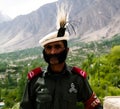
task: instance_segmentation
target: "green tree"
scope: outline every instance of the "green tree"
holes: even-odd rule
[[[110,59],[112,63],[114,63],[118,65],[120,65],[120,45],[116,46],[114,46],[111,50],[111,52],[109,56],[109,60]]]

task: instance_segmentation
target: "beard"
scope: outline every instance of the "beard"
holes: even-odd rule
[[[43,50],[43,56],[45,61],[49,64],[50,64],[50,60],[53,58],[57,59],[59,64],[65,62],[65,61],[67,57],[68,50],[66,49],[63,50],[63,51],[57,54],[46,54],[45,50]]]

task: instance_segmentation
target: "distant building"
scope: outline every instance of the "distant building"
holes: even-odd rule
[[[108,96],[104,98],[103,106],[104,108],[102,109],[120,109],[120,96]]]
[[[6,104],[4,102],[0,102],[0,109],[2,109],[2,107]]]
[[[0,78],[1,80],[6,78],[6,75],[4,74],[0,74]]]

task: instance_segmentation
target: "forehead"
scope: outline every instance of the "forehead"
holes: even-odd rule
[[[60,45],[64,45],[63,42],[64,41],[57,41],[49,43],[44,46],[45,47],[49,45],[50,46],[58,44]]]

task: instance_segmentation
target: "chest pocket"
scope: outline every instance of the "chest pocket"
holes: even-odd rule
[[[47,88],[41,88],[41,90],[37,92],[36,101],[36,109],[49,109],[51,107],[52,97],[49,92]]]
[[[50,94],[49,93],[48,89],[46,88],[42,88],[40,89],[42,90],[38,91],[37,95],[38,94],[36,98],[36,101],[39,102],[48,102],[52,100],[52,98]]]
[[[52,97],[50,93],[49,92],[49,91],[46,86],[44,80],[44,78],[40,78],[37,82],[38,84],[36,88],[36,101],[35,99],[36,103],[35,105],[36,109],[51,109],[48,107],[51,107]]]
[[[67,89],[65,89],[63,99],[63,105],[64,103],[63,107],[65,107],[62,109],[76,109],[77,95],[77,88],[74,83],[69,83],[69,85],[67,85]]]

